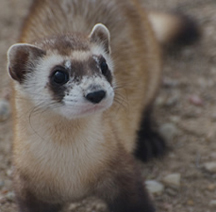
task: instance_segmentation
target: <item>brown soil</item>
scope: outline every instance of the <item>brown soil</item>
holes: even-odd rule
[[[148,8],[155,8],[167,11],[178,9],[194,17],[197,21],[202,31],[202,38],[201,42],[193,46],[185,48],[176,54],[170,54],[165,56],[164,77],[160,93],[155,105],[155,111],[154,115],[161,129],[168,123],[176,130],[167,132],[168,142],[171,150],[163,160],[155,160],[145,164],[140,164],[140,167],[143,172],[143,178],[161,182],[164,176],[174,173],[181,173],[181,184],[180,188],[172,188],[167,185],[161,195],[152,196],[159,212],[211,212],[216,211],[216,207],[210,204],[211,200],[216,200],[216,172],[209,172],[205,170],[204,165],[207,162],[216,162],[216,96],[215,94],[216,84],[216,0],[195,0],[191,1],[185,0],[143,0],[144,4]],[[30,4],[30,0],[1,0],[0,5],[0,59],[1,65],[0,69],[1,73],[0,84],[0,99],[10,97],[9,80],[6,71],[6,52],[10,45],[16,42],[21,24]],[[9,118],[5,121],[0,122],[0,212],[13,212],[17,211],[12,187],[11,176],[11,143],[12,139],[11,118]],[[91,198],[80,203],[74,204],[66,211],[81,212],[102,212],[106,211],[105,206],[97,200]]]

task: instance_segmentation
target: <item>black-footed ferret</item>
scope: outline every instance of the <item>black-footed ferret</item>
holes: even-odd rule
[[[20,212],[58,212],[66,202],[76,201],[91,195],[96,196],[106,201],[111,212],[151,212],[156,211],[145,189],[133,156],[134,151],[141,158],[146,159],[148,154],[156,156],[164,151],[164,144],[158,135],[153,132],[147,121],[149,117],[148,110],[154,99],[160,84],[161,74],[161,60],[160,49],[154,33],[161,42],[168,42],[183,32],[184,24],[180,17],[176,17],[171,15],[146,13],[137,0],[35,0],[23,28],[20,43],[13,45],[8,51],[8,72],[13,80],[14,134],[13,156],[14,172],[14,184]],[[160,27],[168,22],[169,27]],[[139,149],[137,149],[137,140],[139,140]]]

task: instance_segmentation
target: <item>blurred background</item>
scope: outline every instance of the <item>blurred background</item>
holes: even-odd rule
[[[154,117],[157,121],[157,126],[166,139],[170,149],[168,153],[163,159],[151,161],[145,164],[141,164],[138,160],[143,176],[143,184],[146,184],[156,205],[158,212],[216,212],[216,0],[142,0],[144,6],[148,9],[155,9],[165,11],[179,11],[195,19],[201,30],[202,34],[201,40],[195,44],[177,51],[168,52],[164,51],[164,69],[162,83],[160,91],[155,103]],[[29,0],[0,0],[0,7],[0,104],[0,212],[13,212],[17,211],[12,185],[11,148],[12,135],[11,124],[11,109],[9,105],[9,101],[11,97],[9,78],[6,71],[6,53],[9,46],[17,42],[18,37],[23,19],[27,12],[31,1]],[[106,212],[106,206],[98,200],[91,198],[79,203],[70,205],[66,212]]]

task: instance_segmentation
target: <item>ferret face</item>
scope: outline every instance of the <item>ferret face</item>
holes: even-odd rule
[[[94,113],[103,111],[112,105],[114,96],[114,92],[113,65],[110,57],[109,36],[109,31],[102,25],[98,24],[93,29],[87,40],[86,39],[70,36],[66,36],[48,39],[41,42],[35,43],[35,45],[23,44],[16,44],[9,49],[8,54],[9,63],[8,68],[10,76],[17,82],[16,88],[28,98],[32,100],[34,106],[38,107],[44,110],[50,109],[59,114],[70,119],[79,118],[90,115]]]

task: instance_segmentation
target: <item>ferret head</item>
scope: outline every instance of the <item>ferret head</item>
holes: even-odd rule
[[[110,54],[110,34],[107,28],[101,24],[96,24],[88,37],[78,34],[59,36],[45,39],[40,42],[35,42],[34,45],[26,44],[16,44],[10,47],[8,51],[8,70],[9,74],[14,81],[16,90],[32,101],[34,106],[43,109],[50,109],[54,112],[70,119],[84,117],[94,113],[103,111],[112,105],[114,97],[114,91],[113,66]]]

